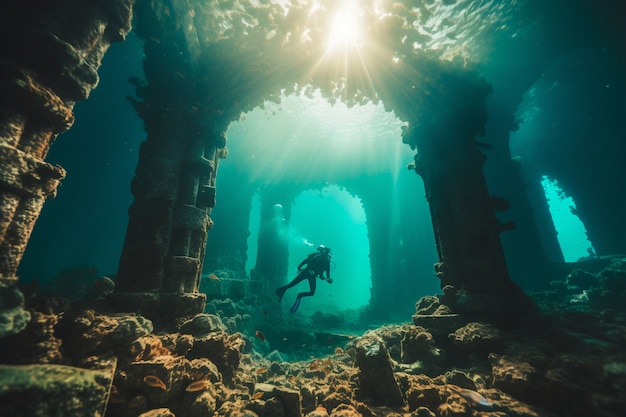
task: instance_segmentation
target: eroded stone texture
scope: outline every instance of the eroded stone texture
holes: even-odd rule
[[[158,409],[153,409],[145,412],[139,415],[139,417],[175,417],[175,415],[172,411],[167,408],[160,408]]]
[[[244,342],[241,338],[239,334],[230,335],[221,333],[212,333],[206,336],[200,338],[196,338],[192,349],[188,352],[187,356],[189,359],[202,358],[208,358],[216,364],[223,377],[224,381],[228,382],[232,380],[239,366],[243,349]]]
[[[122,41],[131,28],[133,0],[81,2],[59,0],[51,7],[33,8],[29,2],[0,5],[0,49],[3,58],[0,67],[3,82],[0,86],[0,183],[0,259],[0,280],[15,280],[15,274],[31,233],[45,200],[54,196],[60,181],[66,174],[63,168],[51,165],[43,161],[52,143],[59,134],[69,128],[73,122],[72,108],[77,101],[86,99],[98,82],[97,70],[104,54],[112,42]]]
[[[435,345],[433,337],[426,329],[420,326],[409,326],[400,343],[402,361],[405,363],[412,363],[418,360],[422,361],[431,362],[434,360],[435,354]]]
[[[448,335],[454,347],[453,352],[458,359],[465,360],[471,360],[475,363],[485,362],[489,353],[498,353],[503,349],[504,343],[502,332],[494,326],[485,323],[475,322],[471,322]]]
[[[0,365],[0,402],[2,406],[2,414],[9,416],[30,416],[35,417],[62,416],[95,417],[101,416],[105,406],[107,393],[111,378],[109,373],[102,371],[94,371],[61,365],[51,365],[24,365],[18,366]]]
[[[55,327],[58,322],[58,316],[54,314],[44,314],[34,310],[32,313],[27,312],[31,318],[25,329],[18,333],[4,338],[0,340],[0,352],[2,352],[2,362],[7,364],[56,363],[62,363],[62,355],[61,350],[62,342],[55,333]]]
[[[575,416],[594,415],[594,401],[590,392],[586,390],[561,369],[540,369],[527,362],[510,357],[491,354],[489,358],[492,368],[493,379],[492,383],[493,387],[501,390],[517,399],[532,405],[542,407],[549,410]]]
[[[28,323],[31,317],[29,312],[24,309],[25,300],[23,294],[19,291],[15,285],[6,285],[0,282],[0,339],[18,333],[24,329]]]
[[[381,338],[372,334],[366,334],[357,341],[356,346],[356,364],[359,369],[359,392],[361,397],[370,398],[373,404],[378,404],[399,406],[404,405],[404,400],[394,374],[392,362],[384,342]]]

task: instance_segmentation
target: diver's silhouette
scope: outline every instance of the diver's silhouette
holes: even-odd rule
[[[313,296],[316,290],[316,279],[319,277],[332,285],[333,281],[330,276],[330,248],[320,245],[315,253],[309,254],[298,266],[298,274],[290,283],[277,289],[276,293],[281,301],[286,290],[296,285],[305,279],[309,279],[310,292],[302,292],[298,294],[295,302],[291,308],[291,312],[294,313],[298,310],[302,297]],[[325,271],[326,277],[322,276]]]

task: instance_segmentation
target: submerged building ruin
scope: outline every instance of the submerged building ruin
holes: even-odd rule
[[[622,7],[607,1],[587,15],[589,3],[583,0],[563,19],[564,0],[540,5],[530,1],[349,1],[57,0],[0,5],[0,345],[2,352],[0,401],[7,399],[7,411],[39,415],[28,394],[33,386],[52,380],[62,382],[36,387],[41,403],[96,416],[108,415],[141,416],[171,415],[190,416],[288,416],[467,415],[484,410],[533,417],[545,410],[554,416],[621,415],[623,385],[622,327],[623,281],[626,260],[601,256],[626,253],[624,136],[626,128],[616,115],[626,107],[624,78],[598,77],[594,100],[609,95],[617,101],[596,131],[593,106],[585,115],[593,138],[579,136],[554,122],[549,142],[540,143],[537,158],[528,164],[511,152],[511,134],[523,125],[516,112],[536,91],[559,89],[571,64],[581,66],[582,49],[613,63],[616,75],[626,64],[623,32]],[[135,94],[129,99],[146,129],[134,177],[129,185],[133,198],[114,288],[105,288],[106,297],[77,302],[77,307],[27,294],[17,272],[44,202],[54,197],[67,171],[46,161],[51,145],[74,121],[73,107],[99,85],[98,71],[111,43],[124,42],[131,32],[140,39],[144,76],[130,78]],[[296,198],[301,192],[335,184],[360,200],[367,222],[372,287],[367,312],[384,322],[400,300],[412,299],[411,286],[419,278],[415,264],[423,245],[412,231],[416,211],[406,199],[400,224],[391,222],[388,209],[397,192],[427,199],[437,257],[433,272],[442,293],[420,299],[411,323],[379,327],[357,337],[335,330],[316,334],[329,357],[304,363],[282,361],[280,348],[290,343],[301,351],[314,337],[304,338],[298,325],[277,330],[280,306],[267,313],[274,288],[287,278],[288,247],[276,236],[275,216],[288,224]],[[395,191],[392,176],[382,171],[362,179],[346,169],[338,158],[328,155],[323,181],[315,174],[225,182],[239,191],[228,203],[228,229],[212,239],[213,209],[219,205],[217,180],[221,160],[228,156],[228,127],[245,113],[288,96],[315,96],[350,107],[379,102],[403,123],[400,140],[415,153],[408,169],[422,181]],[[593,273],[573,268],[563,261],[538,178],[553,175],[577,201],[577,211],[597,252],[589,260]],[[234,303],[208,298],[199,288],[206,264],[236,274],[231,294],[248,292],[267,303],[253,306],[265,329],[253,328],[244,336],[206,312],[207,301],[233,309],[231,324],[245,321]],[[260,201],[258,255],[251,278],[245,272],[250,204],[256,193]],[[550,287],[544,298],[549,306],[563,298],[572,309],[545,321],[525,291]],[[573,31],[570,25],[583,21],[600,25],[602,31]],[[595,316],[575,308],[591,298],[602,311]],[[280,143],[266,151],[280,157]]]
[[[159,2],[121,2],[80,6],[70,2],[53,3],[33,13],[24,6],[4,13],[3,45],[4,51],[3,142],[2,279],[8,286],[15,282],[18,265],[44,201],[53,196],[65,170],[45,163],[46,152],[58,134],[71,127],[73,103],[85,99],[98,82],[97,69],[110,43],[123,41],[134,19],[134,32],[144,40],[144,80],[135,79],[136,97],[132,101],[148,132],[131,187],[134,197],[113,300],[122,309],[186,316],[203,311],[205,296],[198,291],[216,193],[215,182],[220,159],[227,153],[226,129],[243,112],[286,94],[304,94],[317,89],[329,102],[342,101],[350,105],[378,100],[407,124],[402,140],[416,150],[414,170],[422,177],[430,209],[439,260],[435,271],[450,301],[463,292],[466,306],[456,305],[453,310],[509,308],[519,293],[509,277],[507,262],[516,270],[520,264],[533,265],[531,274],[539,281],[550,267],[534,220],[548,212],[532,214],[519,169],[507,150],[509,133],[517,127],[513,116],[523,92],[546,70],[546,62],[539,60],[514,77],[516,94],[503,98],[497,90],[498,109],[487,109],[486,101],[493,89],[471,58],[502,47],[527,48],[530,40],[517,40],[514,27],[509,31],[488,27],[472,32],[476,22],[466,22],[464,34],[438,39],[418,28],[438,29],[431,17],[436,12],[454,16],[444,5],[395,6],[388,10],[380,5],[363,5],[357,14],[363,29],[353,40],[331,49],[327,41],[330,18],[345,6],[271,3],[222,5],[193,1]],[[384,220],[386,179],[375,179],[365,190],[353,185],[335,168],[330,179],[361,199],[368,217],[379,219],[368,224],[371,248],[392,246]],[[371,250],[372,306],[387,304],[395,298],[385,268],[397,260],[386,258],[388,251]],[[315,185],[305,182],[264,189],[262,213],[269,213],[277,190],[287,209],[296,194]],[[609,254],[624,251],[619,242],[601,229],[611,227],[591,220],[594,245]],[[500,240],[500,232],[514,227],[513,223],[501,223],[493,212],[507,209],[513,199],[518,227],[505,255]],[[499,195],[489,192],[483,169],[487,152],[509,183],[491,180]],[[490,110],[505,122],[487,137],[495,151],[486,151],[477,138],[484,135]],[[286,271],[267,271],[261,256],[256,267],[257,277],[285,277]],[[542,53],[573,47],[565,40],[557,40]],[[498,76],[516,65],[516,56],[500,64]],[[239,228],[241,235],[230,238],[245,244],[245,228]],[[479,298],[481,303],[467,302],[466,293]],[[466,45],[467,51],[456,51],[450,44]],[[244,216],[232,220],[246,222],[245,210],[233,209]],[[624,223],[610,213],[611,225]],[[337,59],[351,63],[338,70]],[[585,220],[596,215],[580,211]],[[20,34],[16,42],[11,35]]]

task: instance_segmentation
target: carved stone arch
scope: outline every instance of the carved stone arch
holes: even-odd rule
[[[133,190],[135,196],[119,272],[118,300],[136,307],[138,299],[154,299],[153,306],[164,306],[182,316],[203,310],[204,297],[197,292],[207,234],[212,224],[209,215],[215,203],[215,180],[220,158],[227,155],[225,129],[242,114],[268,100],[279,101],[281,94],[307,94],[316,89],[332,103],[339,99],[350,105],[378,100],[407,124],[402,140],[416,150],[415,171],[424,179],[440,260],[437,272],[449,303],[457,310],[500,310],[510,308],[506,294],[517,294],[509,278],[498,235],[499,231],[482,171],[485,157],[474,137],[483,134],[487,116],[484,101],[491,88],[465,58],[448,59],[434,49],[424,50],[415,47],[419,40],[410,25],[420,15],[414,9],[400,9],[382,13],[364,7],[363,14],[374,42],[343,49],[339,65],[325,45],[324,21],[337,2],[324,2],[326,8],[313,12],[301,4],[288,8],[272,3],[246,8],[235,2],[229,10],[220,9],[215,2],[188,0],[141,1],[136,9],[136,31],[145,41],[145,70],[147,85],[137,83],[136,109],[145,122],[148,138],[142,147]]]

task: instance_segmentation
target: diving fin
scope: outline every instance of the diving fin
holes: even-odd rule
[[[297,298],[290,310],[293,314],[294,313],[298,310],[301,300],[301,297],[297,297]]]

